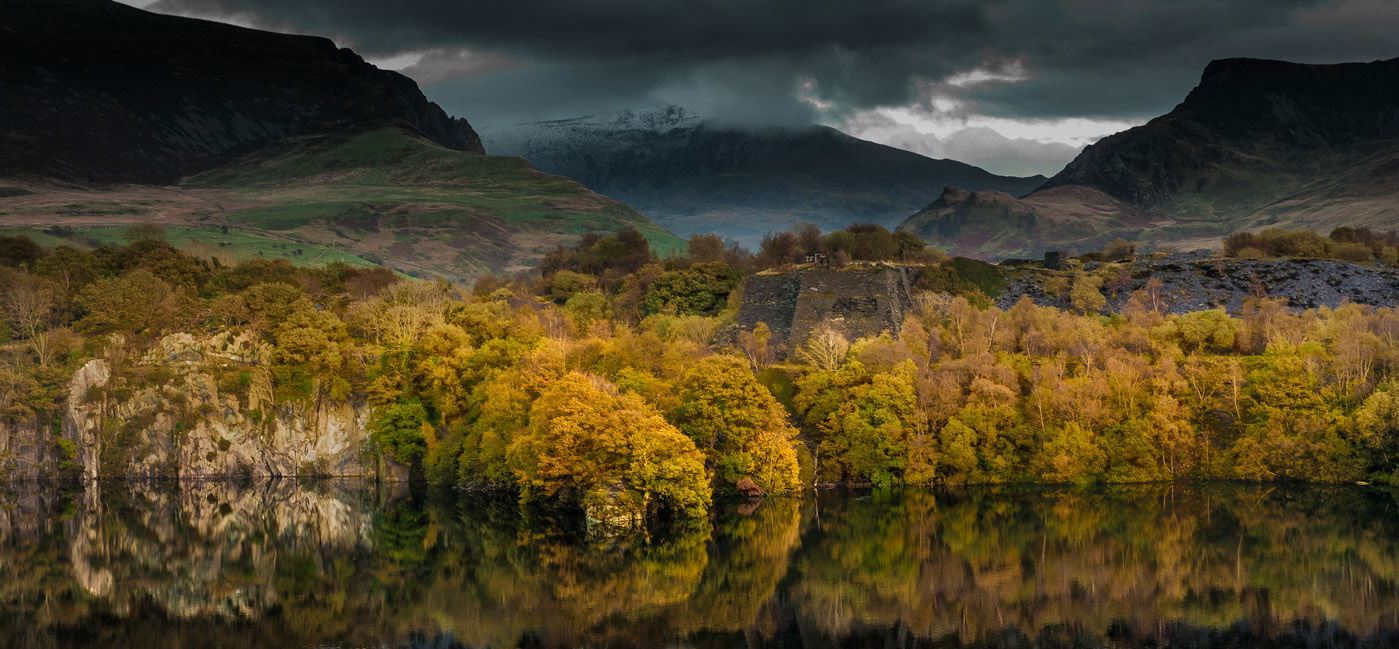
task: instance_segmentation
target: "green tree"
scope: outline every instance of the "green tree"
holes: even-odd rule
[[[1045,479],[1054,482],[1086,482],[1101,477],[1106,459],[1104,452],[1096,443],[1094,434],[1077,422],[1069,422],[1052,430],[1044,445],[1043,454],[1044,465],[1041,469],[1041,473]]]
[[[643,311],[648,314],[671,312],[679,314],[703,315],[716,312],[726,305],[730,293],[737,288],[742,275],[729,265],[721,262],[699,263],[689,269],[664,272],[648,289],[643,300]]]
[[[846,387],[838,398],[838,404],[820,425],[824,436],[819,446],[823,475],[830,479],[868,482],[880,487],[902,482],[926,482],[932,480],[935,459],[929,456],[933,446],[921,438],[918,424],[917,399],[911,380],[911,364],[893,372],[874,374],[866,380]],[[916,447],[921,452],[911,453]]]
[[[427,440],[423,434],[427,421],[427,411],[417,399],[390,404],[375,411],[369,423],[370,438],[373,443],[396,461],[409,465],[416,465],[423,457],[427,449]]]
[[[308,398],[327,396],[336,399],[345,399],[352,389],[350,365],[353,344],[344,323],[334,314],[323,311],[297,311],[287,317],[274,334],[275,345],[273,360],[279,367],[279,380],[286,386],[299,386],[296,391]]]
[[[152,223],[142,223],[128,227],[122,238],[133,243],[148,240],[163,240],[166,235],[165,230],[162,226]]]
[[[85,331],[96,334],[119,333],[133,333],[138,334],[172,325],[172,317],[178,306],[180,296],[175,288],[146,269],[137,269],[121,276],[95,281],[81,292],[76,304],[84,314],[77,325]]]
[[[1096,273],[1079,273],[1074,277],[1070,289],[1070,301],[1074,309],[1083,314],[1095,314],[1101,312],[1106,304],[1106,298],[1100,290],[1104,279]]]
[[[720,355],[706,358],[685,373],[679,384],[680,401],[673,418],[675,424],[703,452],[718,484],[730,489],[744,478],[750,479],[767,492],[783,492],[801,487],[795,445],[796,430],[787,422],[785,410],[772,394],[758,382],[745,362],[737,357]]]
[[[1166,322],[1153,328],[1151,334],[1154,339],[1163,342],[1174,342],[1186,353],[1202,350],[1218,353],[1231,351],[1235,344],[1237,330],[1234,320],[1221,309],[1212,309],[1173,316]]]
[[[594,276],[567,270],[562,270],[554,273],[545,279],[545,286],[548,298],[558,304],[564,304],[575,295],[584,292],[596,290],[599,281]]]
[[[1232,448],[1240,477],[1257,480],[1293,479],[1330,481],[1356,479],[1360,474],[1360,458],[1354,446],[1341,434],[1342,418],[1328,403],[1328,395],[1308,369],[1309,357],[1320,351],[1316,344],[1302,346],[1274,345],[1262,356],[1254,360],[1247,376],[1244,411],[1244,431]]]
[[[28,268],[48,254],[46,250],[26,236],[13,237],[7,236],[0,236],[0,266],[6,266]]]

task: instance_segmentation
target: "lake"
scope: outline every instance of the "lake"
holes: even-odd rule
[[[497,498],[352,481],[238,483],[204,482],[181,485],[11,485],[0,499],[0,645],[18,647],[992,647],[1399,647],[1399,494],[1365,487],[1214,485],[1117,487],[1091,491],[1019,487],[877,492],[838,489],[798,498],[716,504],[713,519],[621,537],[581,531],[578,521],[527,510]]]

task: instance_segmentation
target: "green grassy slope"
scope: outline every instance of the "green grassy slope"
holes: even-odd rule
[[[406,272],[459,278],[491,271],[524,269],[544,252],[573,236],[595,231],[611,232],[630,226],[644,233],[661,255],[678,250],[683,243],[633,209],[585,189],[572,180],[539,172],[520,159],[469,153],[446,149],[393,128],[367,132],[295,138],[225,166],[187,179],[182,186],[195,190],[226,190],[239,205],[226,214],[228,224],[294,235],[316,243],[343,247]]]
[[[515,272],[529,269],[544,253],[589,232],[611,233],[629,227],[644,233],[660,256],[679,251],[685,243],[631,208],[589,190],[569,179],[542,173],[521,159],[450,150],[396,128],[296,137],[168,187],[129,185],[86,187],[19,181],[0,200],[0,230],[26,234],[49,245],[63,243],[91,246],[119,239],[130,225],[148,223],[163,226],[171,243],[227,258],[284,257],[298,263],[338,260],[354,264],[378,263],[407,275],[469,281],[487,272]]]
[[[204,256],[218,256],[229,262],[252,258],[285,259],[298,266],[311,266],[337,261],[354,266],[373,266],[374,262],[339,249],[271,236],[251,229],[229,228],[226,232],[220,226],[173,226],[165,228],[164,239],[175,247]],[[129,226],[79,226],[63,228],[40,228],[0,227],[0,236],[26,236],[40,245],[51,247],[65,245],[83,248],[91,248],[106,244],[124,245],[128,243],[124,238]]]

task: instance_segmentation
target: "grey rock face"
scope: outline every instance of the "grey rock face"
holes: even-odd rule
[[[188,334],[174,334],[160,341],[139,362],[172,368],[176,376],[163,385],[139,385],[129,390],[109,390],[116,378],[105,360],[91,360],[72,377],[63,413],[62,436],[73,443],[76,453],[72,463],[81,466],[84,480],[115,477],[200,479],[228,477],[353,476],[392,481],[407,479],[407,470],[374,450],[366,427],[372,410],[360,401],[314,400],[310,402],[277,403],[271,398],[270,379],[261,363],[265,352],[247,337],[223,335],[201,341]],[[252,384],[245,396],[222,392],[211,369],[232,364],[249,372]],[[38,473],[53,473],[58,458],[52,453],[35,461]],[[120,448],[106,448],[115,437],[122,440]]]
[[[1381,307],[1399,306],[1399,271],[1333,260],[1315,259],[1279,260],[1230,260],[1224,259],[1168,260],[1127,263],[1118,280],[1105,283],[1102,290],[1107,299],[1106,311],[1115,312],[1123,308],[1133,292],[1144,289],[1153,277],[1161,282],[1161,293],[1168,312],[1180,313],[1219,308],[1235,314],[1241,312],[1245,301],[1252,297],[1283,298],[1294,309],[1334,308],[1346,302]],[[1046,291],[1044,273],[1023,272],[1016,275],[996,301],[999,307],[1008,308],[1025,295],[1041,305],[1068,308],[1067,299]]]

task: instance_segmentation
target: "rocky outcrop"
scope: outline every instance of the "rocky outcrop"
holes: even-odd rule
[[[1399,59],[1366,63],[1312,65],[1277,61],[1239,58],[1213,61],[1206,66],[1199,83],[1178,107],[1146,124],[1105,138],[1089,147],[1044,186],[1080,185],[1099,189],[1121,200],[1146,207],[1158,207],[1183,193],[1236,195],[1245,200],[1260,189],[1245,185],[1276,182],[1276,178],[1250,178],[1240,173],[1253,173],[1275,176],[1300,172],[1299,164],[1313,176],[1325,158],[1351,147],[1370,145],[1399,138]]]
[[[817,326],[827,321],[838,327],[851,339],[877,335],[882,332],[897,333],[910,299],[910,269],[897,266],[878,265],[856,267],[844,270],[826,269],[803,269],[786,272],[753,275],[746,279],[736,324],[740,330],[749,330],[764,322],[789,351],[800,345]]]
[[[71,441],[85,480],[110,477],[195,479],[223,477],[356,476],[395,481],[408,479],[406,469],[373,450],[366,427],[371,410],[363,402],[322,399],[277,404],[272,400],[270,377],[258,359],[265,353],[249,338],[222,334],[206,341],[197,341],[186,333],[166,337],[141,359],[143,364],[171,371],[171,379],[158,384],[121,384],[104,359],[91,360],[76,372],[71,382],[63,417],[63,437]],[[231,366],[247,378],[246,395],[232,394],[215,378]]]
[[[1160,284],[1157,294],[1164,309],[1172,314],[1219,308],[1238,315],[1247,300],[1254,297],[1281,298],[1293,309],[1332,308],[1348,303],[1382,307],[1399,307],[1399,270],[1322,259],[1266,260],[1206,259],[1196,260],[1167,259],[1147,260],[1111,267],[1101,290],[1107,299],[1105,312],[1118,312],[1125,307],[1132,293],[1145,289],[1153,278]],[[1022,270],[1015,272],[1006,289],[996,300],[998,307],[1008,308],[1023,297],[1028,297],[1038,304],[1070,309],[1069,299],[1062,292],[1064,274],[1035,270]],[[1104,270],[1098,263],[1085,266],[1087,272]]]
[[[62,180],[166,184],[293,136],[338,130],[403,127],[451,149],[482,152],[479,137],[465,120],[448,116],[440,107],[428,101],[413,81],[399,74],[378,69],[328,39],[266,32],[206,21],[150,13],[108,0],[15,0],[6,3],[0,27],[0,86],[6,89],[0,107],[0,177],[18,175],[50,177]]]
[[[38,418],[18,421],[0,421],[0,480],[30,480],[47,477],[57,468],[61,451],[56,439]]]

